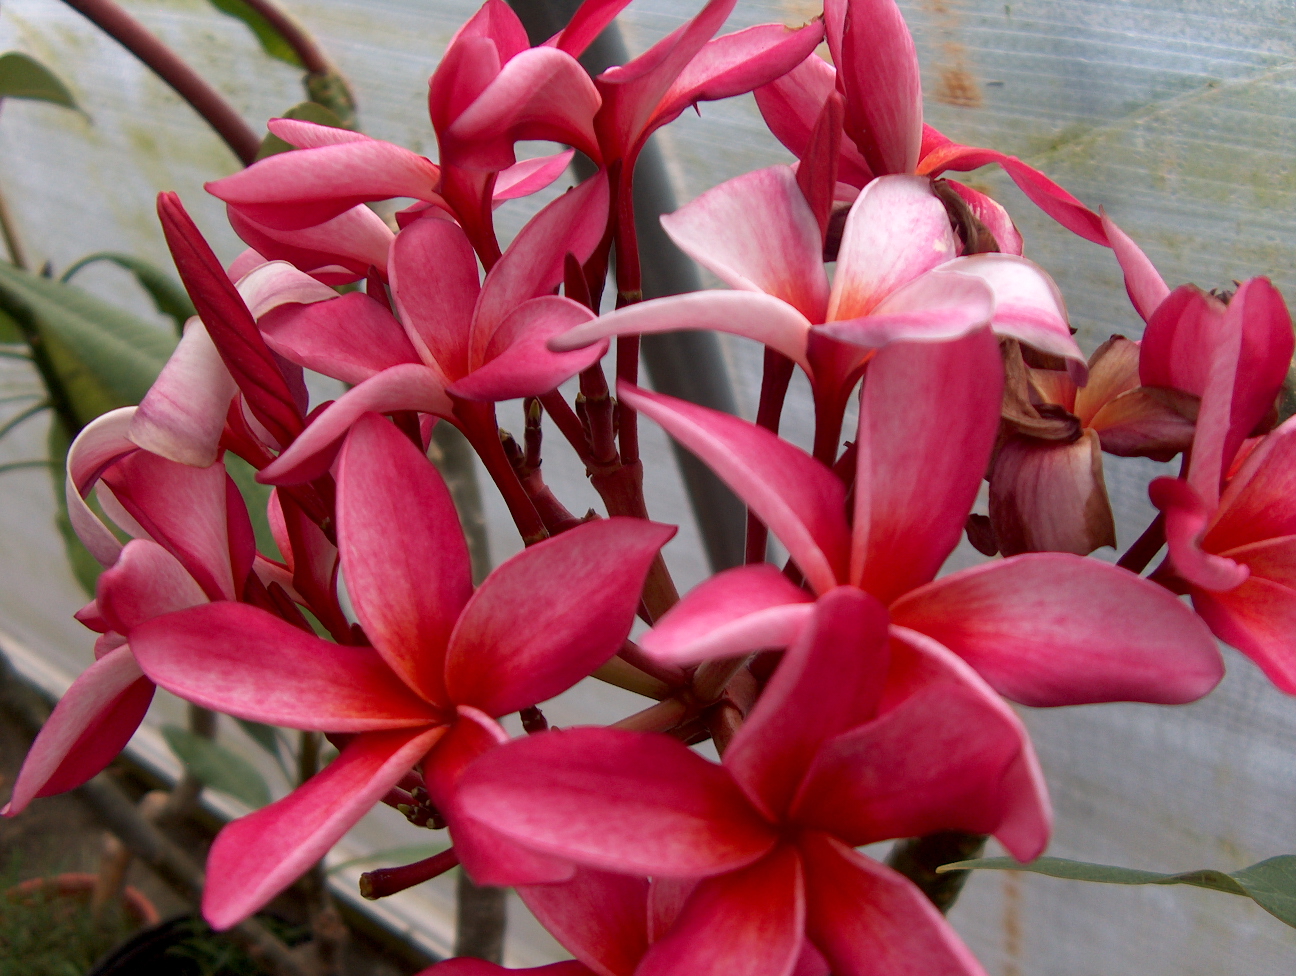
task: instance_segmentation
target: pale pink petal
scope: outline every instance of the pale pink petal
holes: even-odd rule
[[[993,235],[1000,252],[1019,256],[1023,254],[1024,243],[1022,238],[1006,209],[992,198],[959,182],[952,180],[946,180],[947,184],[967,203],[973,214]]]
[[[357,736],[344,748],[338,758],[283,799],[223,828],[209,852],[203,900],[203,915],[215,930],[224,930],[253,914],[324,856],[336,842],[414,766],[444,731],[440,728],[424,731],[391,731]]]
[[[823,322],[827,304],[829,287],[822,260],[822,242],[818,224],[789,166],[777,166],[752,172],[720,184],[673,213],[661,218],[663,227],[682,250],[733,288],[770,294],[794,307],[811,322]]]
[[[474,307],[480,291],[477,260],[465,232],[455,223],[442,220],[420,220],[402,230],[393,246],[390,272],[392,293],[396,309],[410,340],[428,365],[439,370],[449,381],[461,377],[469,370],[469,333]]]
[[[1066,310],[1060,291],[1050,277],[1034,263],[1015,255],[990,253],[958,258],[943,267],[942,271],[955,271],[981,278],[993,290],[995,303],[992,327],[996,333],[1014,338],[1040,351],[1068,360],[1068,370],[1079,384],[1085,380],[1087,369],[1086,361],[1070,332]]]
[[[937,269],[926,273],[898,288],[867,314],[858,318],[835,321],[816,327],[816,331],[848,343],[866,348],[878,348],[894,341],[937,341],[961,337],[971,331],[989,325],[995,308],[994,295],[986,283],[976,277]]]
[[[891,606],[892,623],[926,634],[964,659],[1001,694],[1020,703],[1039,706],[1128,700],[1172,704],[1196,700],[1212,689],[1222,676],[1223,665],[1216,647],[1197,616],[1167,590],[1132,573],[1094,560],[1067,554],[1026,554],[956,572],[903,596]]]
[[[1126,289],[1131,302],[1140,316],[1148,322],[1158,306],[1169,294],[1170,290],[1145,253],[1105,213],[1101,212],[1102,227],[1124,275]]]
[[[903,876],[865,857],[824,833],[806,832],[798,842],[804,863],[807,907],[807,930],[811,940],[827,959],[835,976],[959,976],[985,976],[985,972],[951,927],[921,891]]]
[[[290,118],[274,118],[267,121],[267,128],[274,135],[298,149],[315,148],[319,146],[368,141],[370,137],[355,131]]]
[[[5,816],[19,814],[34,798],[66,791],[87,781],[107,766],[126,744],[142,720],[153,695],[153,683],[144,677],[128,646],[121,646],[94,662],[68,688],[38,734],[18,774]]]
[[[76,533],[89,552],[103,566],[111,566],[121,552],[122,545],[86,503],[85,498],[107,467],[125,455],[139,449],[127,436],[137,407],[124,407],[104,414],[87,424],[72,442],[67,455],[65,493],[71,523]]]
[[[127,430],[127,437],[137,445],[151,452],[181,463],[201,467],[212,465],[218,457],[219,445],[230,403],[237,391],[236,385],[200,319],[193,317],[186,323],[183,337],[136,410]]]
[[[228,265],[227,272],[230,280],[236,282],[242,277],[261,265],[267,263],[267,259],[253,248],[249,248],[245,250]]]
[[[353,424],[366,413],[411,410],[446,417],[453,415],[453,405],[446,393],[443,380],[432,370],[420,364],[403,364],[386,369],[353,388],[319,414],[287,450],[258,474],[258,480],[268,484],[296,484],[311,480],[328,470],[332,463],[339,443]]]
[[[1295,589],[1254,574],[1238,587],[1224,592],[1211,592],[1194,588],[1192,595],[1194,607],[1217,637],[1249,656],[1279,689],[1289,695],[1296,695],[1296,593]]]
[[[618,397],[662,426],[669,434],[696,455],[736,492],[787,548],[813,588],[821,594],[834,587],[843,576],[848,559],[849,534],[843,515],[844,491],[840,481],[825,466],[767,430],[725,414],[619,382]]]
[[[724,763],[755,802],[776,821],[784,821],[807,771],[825,740],[872,719],[886,678],[889,639],[887,611],[876,600],[852,587],[840,587],[819,598],[813,618],[783,658],[766,688],[725,752]]]
[[[861,402],[850,580],[886,602],[932,579],[959,540],[989,460],[998,430],[1003,372],[996,340],[984,329],[957,340],[937,343],[897,343],[880,350],[869,365]]]
[[[262,610],[248,605],[224,602],[195,607],[138,624],[131,633],[132,648],[142,669],[157,683],[195,704],[255,721],[287,727],[340,732],[406,728],[441,722],[437,711],[410,692],[372,648],[335,645],[310,635]]]
[[[134,539],[125,546],[118,561],[102,573],[97,584],[97,603],[107,623],[117,632],[127,635],[136,624],[157,616],[209,602],[202,590],[177,559],[161,546],[147,539]]]
[[[706,291],[665,297],[634,304],[604,315],[551,340],[548,347],[559,352],[579,348],[615,335],[645,335],[684,330],[715,330],[746,337],[762,343],[790,358],[810,374],[812,370],[807,357],[807,345],[811,324],[802,314],[782,300],[761,293],[741,291]]]
[[[609,873],[587,868],[577,868],[572,879],[562,884],[519,887],[517,893],[547,931],[569,952],[600,976],[633,976],[636,967],[648,948],[647,922],[649,882],[644,878]]]
[[[381,274],[386,275],[390,247],[395,235],[379,215],[366,205],[358,205],[320,224],[295,230],[278,229],[260,224],[231,204],[227,209],[231,227],[242,240],[268,259],[287,261],[303,271],[322,277],[330,284],[340,284],[362,278],[370,266],[377,268]],[[335,265],[341,267],[343,281],[327,280],[321,270]]]
[[[771,565],[761,564],[735,568],[717,574],[693,589],[638,640],[645,652],[662,661],[690,664],[713,657],[732,656],[763,648],[787,646],[810,615],[812,597]]]
[[[1262,440],[1228,484],[1221,497],[1217,519],[1206,535],[1204,542],[1212,552],[1219,552],[1262,540],[1296,533],[1296,420],[1289,419]]]
[[[828,321],[852,319],[869,313],[894,291],[928,271],[953,259],[958,248],[945,208],[932,191],[929,179],[909,176],[882,176],[865,187],[851,208],[842,235],[827,316]]]
[[[784,844],[749,867],[703,880],[688,898],[675,925],[648,950],[635,976],[682,976],[689,973],[722,973],[726,976],[791,976],[798,960],[805,927],[805,900],[801,863],[795,846]]]
[[[536,704],[562,692],[606,662],[621,647],[631,628],[647,571],[660,548],[675,534],[676,528],[644,520],[615,517],[591,522],[530,547],[497,568],[473,595],[456,624],[445,660],[445,686],[453,702],[472,705],[495,717]],[[422,557],[411,564],[427,568],[429,560]]]
[[[361,418],[352,429],[339,456],[337,468],[337,523],[342,572],[358,619],[383,660],[416,692],[430,702],[448,703],[443,677],[446,649],[459,616],[472,595],[472,577],[467,544],[448,488],[433,464],[395,425],[373,414]],[[400,545],[391,543],[399,535]]]
[[[465,399],[499,401],[547,393],[599,360],[607,350],[607,341],[569,352],[551,352],[545,343],[550,339],[596,317],[587,307],[567,298],[550,295],[529,300],[518,307],[502,321],[484,351],[485,362],[448,388],[452,394]]]
[[[576,150],[570,149],[554,155],[523,160],[497,173],[492,195],[493,206],[497,206],[508,200],[520,198],[537,192],[552,184],[565,172]]]
[[[912,37],[894,0],[852,0],[844,26],[838,67],[847,104],[845,129],[867,160],[875,175],[914,173],[919,160],[923,126],[922,90],[917,57]]]
[[[1187,481],[1165,477],[1155,479],[1149,486],[1149,495],[1154,505],[1165,514],[1165,533],[1171,561],[1177,574],[1197,586],[1212,591],[1230,590],[1241,584],[1249,574],[1248,568],[1232,559],[1209,552],[1202,548],[1202,541],[1208,524],[1213,513],[1202,498]]]
[[[268,347],[289,361],[350,384],[359,384],[385,369],[404,363],[420,363],[420,358],[400,324],[379,302],[362,293],[352,293],[311,304],[293,304],[276,308],[258,322]]]
[[[590,866],[624,873],[690,877],[718,874],[755,862],[778,843],[774,828],[759,817],[728,773],[667,736],[596,728],[579,728],[530,736],[489,752],[467,769],[460,782],[461,801],[470,815],[537,850]]]
[[[989,476],[989,511],[999,551],[1007,557],[1025,552],[1068,552],[1084,556],[1100,547],[1116,545],[1115,525],[1103,475],[1102,449],[1097,432],[1085,429],[1079,439],[1071,443],[1049,442],[1024,438],[1007,438],[997,451]]]

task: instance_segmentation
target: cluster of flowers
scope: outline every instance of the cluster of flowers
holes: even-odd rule
[[[1023,861],[1045,849],[1052,816],[1038,761],[1010,701],[1038,707],[1121,700],[1182,704],[1212,690],[1224,668],[1211,632],[1251,656],[1284,692],[1296,692],[1296,419],[1273,429],[1294,338],[1284,301],[1264,278],[1224,295],[1167,286],[1128,236],[1018,159],[953,143],[924,125],[914,45],[893,0],[829,0],[823,17],[796,30],[773,24],[713,38],[736,0],[716,0],[645,54],[591,79],[576,59],[626,2],[588,0],[564,31],[535,48],[503,0],[489,0],[452,41],[429,89],[440,164],[356,133],[281,118],[269,128],[296,148],[210,185],[250,250],[223,269],[173,194],[158,204],[166,236],[199,314],[145,402],[94,421],[70,450],[68,499],[77,533],[106,569],[81,622],[99,634],[94,662],[60,703],[24,765],[8,812],[92,777],[126,744],[159,685],[191,702],[249,720],[326,733],[341,754],[292,794],[224,828],[210,854],[204,912],[218,928],[247,917],[297,878],[376,802],[398,807],[415,824],[449,826],[454,854],[369,876],[377,896],[461,863],[479,884],[511,885],[576,960],[554,974],[981,974],[979,965],[915,884],[855,850],[876,841],[954,830],[993,835]],[[692,104],[749,92],[796,163],[743,174],[662,219],[672,240],[731,288],[642,301],[630,187],[636,157],[650,134]],[[636,414],[648,416],[709,465],[749,506],[748,561],[678,598],[658,552],[675,530],[646,519]],[[1028,259],[1006,210],[984,194],[938,175],[994,162],[1065,228],[1114,250],[1146,330],[1142,342],[1115,337],[1084,360],[1053,281]],[[718,329],[764,343],[766,369],[756,424],[636,387],[639,335],[678,329]],[[448,489],[426,454],[436,422],[458,426],[500,490],[527,546],[474,589],[467,547]],[[1185,460],[1183,474],[1150,485],[1160,516],[1117,566],[1084,556],[1115,542],[1101,453]],[[549,731],[535,706],[594,673],[659,701],[612,727]],[[550,139],[584,153],[598,172],[542,209],[501,253],[491,219],[496,204],[552,184],[573,154],[517,162],[516,140]],[[574,518],[543,482],[539,466],[542,412],[576,449],[609,514]],[[244,501],[220,461],[225,450],[246,459],[275,490],[268,513],[283,562],[258,554]],[[817,435],[810,454],[777,436],[784,395],[798,366],[813,389]],[[303,368],[354,384],[340,399],[307,412]],[[965,529],[994,560],[936,579]],[[499,435],[494,404],[525,397],[526,445]],[[365,203],[413,197],[390,229]],[[968,520],[982,479],[989,478],[990,518]],[[782,570],[765,562],[767,531],[791,554]],[[618,308],[597,314],[613,256]],[[512,742],[497,720],[521,710],[528,734]],[[723,757],[717,765],[687,747],[709,737]],[[841,434],[858,388],[858,422],[844,451]],[[582,390],[573,407],[556,388],[576,376]],[[616,387],[600,362],[616,337]],[[1167,543],[1169,556],[1148,579],[1139,574]],[[638,643],[627,640],[637,614],[651,626]],[[114,533],[85,501],[93,489]],[[339,569],[354,613],[338,603]],[[835,68],[813,52],[826,39]]]

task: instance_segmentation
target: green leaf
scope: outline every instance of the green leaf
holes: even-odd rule
[[[79,111],[81,110],[70,91],[51,71],[29,56],[20,52],[13,51],[0,55],[0,98],[8,97],[44,101]]]
[[[28,329],[47,355],[56,378],[64,388],[69,408],[82,425],[109,409],[140,402],[177,344],[176,337],[69,284],[36,275],[0,262],[0,310],[19,322],[24,331]]]
[[[304,67],[300,58],[292,47],[266,18],[258,11],[242,0],[211,0],[212,5],[220,11],[245,23],[253,32],[265,53],[270,56],[295,67]]]
[[[7,313],[0,311],[0,344],[11,344],[24,343],[25,339],[17,322]]]
[[[232,796],[255,809],[270,804],[270,792],[261,774],[246,760],[213,741],[180,727],[168,725],[162,727],[162,733],[171,749],[184,763],[190,772],[206,786]]]
[[[74,577],[88,597],[95,598],[97,581],[102,568],[78,537],[70,521],[64,484],[66,476],[66,456],[72,439],[61,420],[56,417],[50,425],[47,440],[50,458],[56,462],[51,468],[52,487],[55,500],[55,524],[64,543],[65,554]],[[97,501],[93,497],[89,500],[92,508],[99,514]]]
[[[80,269],[97,262],[109,261],[130,272],[149,294],[157,311],[173,319],[178,335],[182,332],[185,322],[197,313],[191,300],[182,286],[172,275],[141,259],[115,252],[97,252],[81,259],[74,264],[61,276],[60,281],[67,284]]]
[[[1296,927],[1296,855],[1280,855],[1232,873],[1203,869],[1174,874],[1166,874],[1122,867],[1096,864],[1051,857],[1043,857],[1025,864],[1008,857],[981,858],[947,864],[937,868],[938,872],[979,869],[1023,871],[1064,879],[1123,885],[1189,885],[1248,897],[1288,926]]]
[[[411,863],[431,857],[447,849],[450,845],[446,843],[437,844],[433,843],[397,847],[373,852],[367,855],[347,860],[329,868],[327,874],[332,875],[352,867],[382,861],[392,861],[402,863]]]
[[[248,720],[235,718],[236,722],[249,737],[265,750],[273,756],[280,757],[280,741],[276,729],[272,726]]]
[[[343,122],[333,111],[314,101],[306,101],[292,106],[279,117],[306,121],[335,128],[346,128]],[[281,153],[294,150],[295,147],[271,133],[267,133],[257,154],[257,160]]]

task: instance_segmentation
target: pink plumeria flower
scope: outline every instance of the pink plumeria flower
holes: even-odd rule
[[[786,547],[810,591],[800,589],[768,565],[742,567],[719,574],[693,590],[640,641],[648,653],[681,664],[790,644],[811,612],[809,602],[843,585],[861,588],[888,606],[895,632],[933,640],[965,660],[1001,694],[1027,705],[1055,705],[1118,700],[1178,703],[1207,694],[1223,675],[1222,659],[1197,615],[1158,586],[1118,567],[1068,554],[1038,553],[997,560],[934,579],[960,538],[997,437],[1002,386],[998,344],[984,328],[961,339],[938,343],[894,343],[877,352],[861,397],[851,525],[845,518],[846,490],[832,470],[766,430],[733,417],[622,385],[618,396],[655,421],[712,468]]]
[[[138,659],[150,678],[189,701],[246,719],[288,727],[352,735],[337,760],[288,796],[224,829],[211,851],[203,911],[212,925],[225,929],[260,908],[317,860],[368,810],[419,765],[431,795],[450,824],[461,860],[481,884],[558,880],[570,874],[570,867],[545,857],[529,857],[489,832],[461,822],[454,784],[464,764],[508,738],[493,720],[564,691],[610,658],[628,635],[648,566],[675,529],[636,519],[596,521],[533,547],[501,565],[473,592],[468,552],[449,491],[427,457],[390,423],[371,413],[354,425],[338,461],[337,522],[342,571],[356,614],[373,647],[346,646],[323,641],[253,606],[212,604],[158,618],[135,628],[131,638]]]
[[[638,976],[679,976],[699,972],[791,974],[809,941],[837,974],[891,971],[893,959],[928,974],[980,974],[984,972],[935,908],[912,882],[853,850],[867,843],[952,829],[994,833],[1016,857],[1031,860],[1046,846],[1051,817],[1042,777],[1019,719],[964,663],[929,641],[891,650],[886,612],[876,600],[852,588],[840,588],[823,598],[724,755],[723,765],[712,764],[669,736],[608,729],[580,729],[534,736],[483,756],[462,776],[460,798],[469,815],[538,851],[604,871],[696,880],[671,926],[655,938],[633,972]],[[567,909],[567,919],[604,908],[578,901]],[[600,954],[581,953],[580,962],[602,970]]]
[[[981,254],[963,257],[945,209],[925,179],[894,175],[871,182],[851,206],[831,284],[823,262],[821,229],[789,166],[776,166],[726,181],[661,221],[677,245],[735,290],[707,291],[655,299],[599,317],[550,342],[550,348],[568,350],[614,335],[648,334],[683,329],[714,329],[755,339],[797,363],[812,382],[819,429],[816,457],[835,449],[846,402],[874,349],[900,339],[936,340],[957,337],[989,323],[997,331],[1067,360],[1082,381],[1085,360],[1070,334],[1062,298],[1053,282],[1037,265],[1011,254]]]

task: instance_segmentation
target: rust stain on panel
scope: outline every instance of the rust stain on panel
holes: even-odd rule
[[[1022,976],[1020,965],[1022,949],[1022,920],[1021,916],[1022,904],[1021,877],[1014,872],[1003,872],[1003,976]]]

